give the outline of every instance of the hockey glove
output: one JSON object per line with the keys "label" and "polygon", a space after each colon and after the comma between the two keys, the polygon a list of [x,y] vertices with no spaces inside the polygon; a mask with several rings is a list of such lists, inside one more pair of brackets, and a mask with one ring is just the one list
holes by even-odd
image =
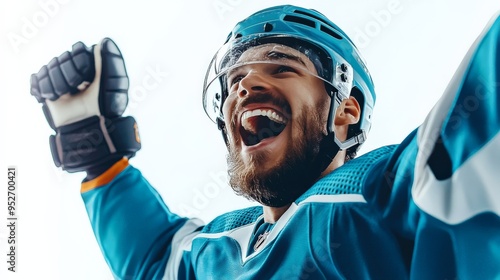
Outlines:
{"label": "hockey glove", "polygon": [[110,38],[105,38],[98,44],[88,48],[81,42],[74,44],[71,52],[65,52],[58,57],[53,59],[36,73],[31,76],[31,94],[43,105],[42,109],[49,124],[56,133],[50,136],[50,146],[55,165],[69,172],[86,171],[108,166],[124,157],[132,158],[141,146],[136,121],[131,117],[121,117],[127,106],[129,82],[123,58],[116,44]]}

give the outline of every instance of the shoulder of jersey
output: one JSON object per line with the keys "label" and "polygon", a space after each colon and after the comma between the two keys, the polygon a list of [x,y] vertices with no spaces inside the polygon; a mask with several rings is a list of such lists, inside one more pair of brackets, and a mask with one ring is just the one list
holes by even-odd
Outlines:
{"label": "shoulder of jersey", "polygon": [[385,146],[372,151],[357,158],[351,160],[342,166],[336,169],[318,181],[307,191],[300,197],[296,201],[297,204],[312,196],[323,195],[360,194],[361,194],[363,186],[372,173],[373,167],[379,164],[387,161],[387,160],[397,148],[397,145],[393,145],[389,146]]}

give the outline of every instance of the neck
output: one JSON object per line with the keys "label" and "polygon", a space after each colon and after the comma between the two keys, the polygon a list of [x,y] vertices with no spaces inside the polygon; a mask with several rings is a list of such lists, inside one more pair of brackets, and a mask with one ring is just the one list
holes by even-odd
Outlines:
{"label": "neck", "polygon": [[319,178],[318,179],[318,180],[322,178],[333,171],[341,166],[345,163],[346,151],[339,151],[334,158],[328,167],[321,173]]}
{"label": "neck", "polygon": [[287,211],[291,204],[286,205],[281,207],[277,207],[263,206],[264,217],[264,221],[267,223],[276,223],[283,214]]}

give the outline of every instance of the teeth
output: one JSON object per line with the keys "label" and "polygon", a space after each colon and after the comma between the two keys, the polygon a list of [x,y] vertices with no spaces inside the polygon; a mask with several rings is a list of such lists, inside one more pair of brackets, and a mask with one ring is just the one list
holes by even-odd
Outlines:
{"label": "teeth", "polygon": [[255,130],[249,122],[248,119],[255,116],[264,116],[275,122],[282,124],[286,124],[288,120],[279,113],[273,110],[269,109],[255,109],[257,110],[248,111],[244,112],[241,118],[242,125],[246,130],[251,131],[256,134]]}
{"label": "teeth", "polygon": [[283,116],[276,112],[272,110],[268,109],[266,110],[256,109],[256,110],[244,112],[241,119],[244,121],[251,117],[258,116],[265,116],[269,118],[273,121],[284,124],[288,121],[283,117]]}

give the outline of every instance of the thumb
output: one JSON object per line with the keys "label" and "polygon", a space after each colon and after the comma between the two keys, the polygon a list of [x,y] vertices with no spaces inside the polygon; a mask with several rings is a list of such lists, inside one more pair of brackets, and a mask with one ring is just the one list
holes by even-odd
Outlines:
{"label": "thumb", "polygon": [[100,86],[99,103],[101,114],[107,117],[117,117],[123,114],[126,108],[128,101],[128,95],[129,81],[123,57],[116,43],[109,38],[104,38],[100,43],[97,49],[94,46],[94,55],[97,55],[96,51],[100,49],[99,53],[101,57],[101,73]]}

